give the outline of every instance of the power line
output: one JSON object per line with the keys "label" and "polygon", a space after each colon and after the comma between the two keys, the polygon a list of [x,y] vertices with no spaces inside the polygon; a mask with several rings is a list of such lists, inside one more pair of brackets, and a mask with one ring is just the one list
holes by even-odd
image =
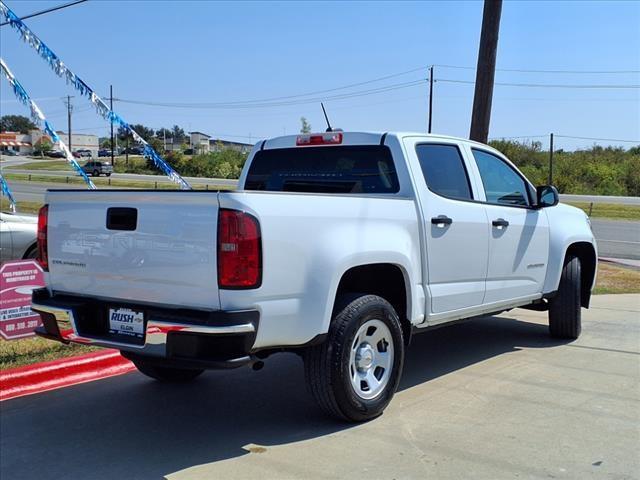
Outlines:
{"label": "power line", "polygon": [[427,67],[418,67],[416,68],[401,72],[384,76],[369,80],[333,88],[304,93],[305,94],[300,94],[262,99],[229,102],[225,102],[230,105],[252,103],[259,103],[291,99],[332,92],[378,82],[416,72],[416,71],[425,70]]}
{"label": "power line", "polygon": [[[86,0],[77,0],[72,2],[36,12],[35,13],[20,17],[21,21],[26,19],[31,18],[62,9],[76,5],[88,1]],[[0,23],[0,27],[4,26],[10,23],[9,21],[4,21],[6,22]]]}
{"label": "power line", "polygon": [[640,140],[617,139],[603,138],[585,137],[575,136],[563,135],[555,134],[555,137],[566,138],[586,140],[607,141],[615,142],[632,143],[636,143],[640,144]]}
{"label": "power line", "polygon": [[234,109],[257,108],[264,108],[282,106],[307,104],[330,100],[339,100],[377,94],[406,88],[426,83],[426,79],[420,79],[411,81],[388,85],[371,89],[364,90],[335,95],[276,102],[262,102],[250,103],[246,102],[194,103],[170,102],[155,102],[116,98],[113,100],[119,102],[140,105],[177,108],[216,109]]}
{"label": "power line", "polygon": [[[495,71],[521,73],[537,73],[560,74],[636,74],[640,73],[640,70],[555,70],[533,69],[505,69],[497,68]],[[454,69],[475,70],[475,67],[469,66],[435,64],[435,66]]]}
{"label": "power line", "polygon": [[[519,87],[546,88],[564,88],[587,89],[640,89],[640,84],[547,84],[525,83],[515,83],[495,82],[495,85]],[[436,82],[454,83],[463,84],[475,84],[474,81],[447,79],[435,79]]]}
{"label": "power line", "polygon": [[[636,143],[640,144],[640,140],[618,139],[604,138],[590,137],[574,136],[568,135],[554,134],[554,137],[585,140],[602,141],[618,142],[629,143]],[[522,135],[518,136],[496,137],[498,136],[491,137],[491,140],[499,140],[520,139],[543,138],[549,138],[548,134],[544,135]]]}

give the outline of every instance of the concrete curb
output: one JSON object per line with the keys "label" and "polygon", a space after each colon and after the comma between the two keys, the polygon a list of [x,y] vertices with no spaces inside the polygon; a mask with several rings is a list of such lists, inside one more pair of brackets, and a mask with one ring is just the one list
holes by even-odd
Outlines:
{"label": "concrete curb", "polygon": [[7,370],[0,372],[0,401],[38,393],[127,373],[135,369],[134,365],[114,350],[106,350],[78,356],[60,359]]}

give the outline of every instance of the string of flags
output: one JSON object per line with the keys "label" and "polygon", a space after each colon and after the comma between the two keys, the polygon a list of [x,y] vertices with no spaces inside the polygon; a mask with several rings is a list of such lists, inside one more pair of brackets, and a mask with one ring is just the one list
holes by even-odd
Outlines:
{"label": "string of flags", "polygon": [[16,202],[9,187],[2,174],[0,172],[0,189],[3,196],[7,197],[10,203],[10,207],[12,212],[16,213]]}
{"label": "string of flags", "polygon": [[88,98],[95,107],[98,114],[105,119],[127,130],[133,137],[135,141],[143,145],[143,155],[154,162],[157,167],[166,174],[169,179],[179,185],[181,189],[191,189],[189,183],[180,176],[129,124],[116,113],[112,111],[102,98],[81,79],[66,66],[56,54],[23,23],[21,19],[0,0],[0,12],[9,23],[20,35],[23,41],[33,48],[57,75],[65,79],[68,84],[72,85],[79,94]]}
{"label": "string of flags", "polygon": [[[54,143],[57,143],[64,154],[66,159],[72,166],[83,178],[87,184],[89,189],[96,189],[94,184],[75,159],[67,146],[60,138],[37,105],[30,97],[24,88],[15,77],[2,58],[0,58],[0,69],[12,87],[14,93],[18,100],[30,108],[31,117],[34,122],[39,125],[43,125],[44,130]],[[5,189],[3,184],[3,193]]]}

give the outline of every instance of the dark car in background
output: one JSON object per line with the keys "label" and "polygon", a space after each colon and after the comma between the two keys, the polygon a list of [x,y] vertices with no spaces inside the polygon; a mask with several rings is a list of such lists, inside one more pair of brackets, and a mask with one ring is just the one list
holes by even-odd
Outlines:
{"label": "dark car in background", "polygon": [[110,176],[113,172],[113,167],[110,163],[95,161],[91,160],[81,167],[85,173],[94,176],[94,177],[102,175]]}
{"label": "dark car in background", "polygon": [[76,153],[81,157],[92,157],[92,153],[91,150],[87,149],[79,149],[74,153]]}
{"label": "dark car in background", "polygon": [[124,150],[123,153],[133,155],[143,155],[144,151],[145,150],[141,147],[129,147]]}

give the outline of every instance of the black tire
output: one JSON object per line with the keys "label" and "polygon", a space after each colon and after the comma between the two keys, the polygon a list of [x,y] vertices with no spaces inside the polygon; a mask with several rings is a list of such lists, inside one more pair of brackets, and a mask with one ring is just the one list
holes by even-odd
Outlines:
{"label": "black tire", "polygon": [[577,339],[581,332],[581,266],[579,258],[575,256],[568,256],[565,260],[557,293],[549,302],[549,327],[550,335],[555,338],[570,339]]}
{"label": "black tire", "polygon": [[36,259],[38,255],[38,251],[37,244],[33,244],[28,250],[25,254],[23,258],[26,259]]}
{"label": "black tire", "polygon": [[111,175],[111,173],[106,173],[105,175],[108,177],[112,176]]}
{"label": "black tire", "polygon": [[94,170],[92,173],[93,178],[94,177],[98,177],[100,174],[98,170]]}
{"label": "black tire", "polygon": [[132,362],[140,372],[149,377],[162,382],[171,383],[182,383],[190,381],[194,379],[205,371],[202,369],[185,369],[169,367],[165,367],[148,364],[139,360]]}
{"label": "black tire", "polygon": [[[304,354],[305,377],[308,389],[319,405],[325,412],[340,419],[357,422],[369,420],[380,415],[392,399],[400,380],[404,359],[404,338],[399,318],[393,307],[383,298],[373,295],[361,295],[347,302],[345,307],[337,310],[331,323],[326,341],[319,345],[307,348]],[[387,383],[383,390],[373,398],[365,399],[358,395],[351,382],[350,371],[350,354],[359,328],[367,322],[374,319],[382,322],[389,330],[393,344],[393,359]]]}

